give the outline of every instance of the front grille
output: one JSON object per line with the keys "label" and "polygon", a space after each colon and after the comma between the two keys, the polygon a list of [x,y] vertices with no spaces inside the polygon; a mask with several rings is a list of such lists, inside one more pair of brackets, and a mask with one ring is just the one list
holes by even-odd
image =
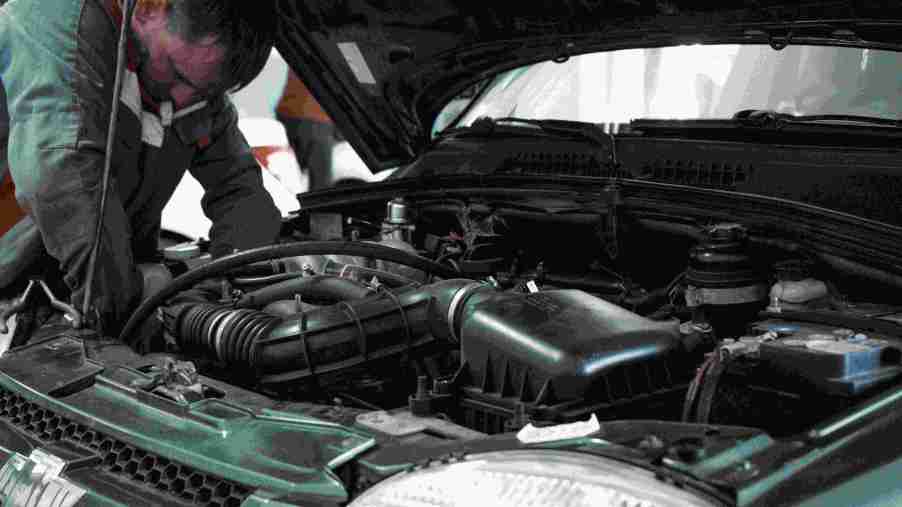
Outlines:
{"label": "front grille", "polygon": [[154,490],[168,496],[176,503],[217,507],[238,507],[250,493],[250,489],[231,481],[192,468],[153,454],[58,415],[10,391],[0,388],[0,419],[16,427],[42,442],[49,443],[66,442],[98,454],[102,460],[100,468],[141,487]]}

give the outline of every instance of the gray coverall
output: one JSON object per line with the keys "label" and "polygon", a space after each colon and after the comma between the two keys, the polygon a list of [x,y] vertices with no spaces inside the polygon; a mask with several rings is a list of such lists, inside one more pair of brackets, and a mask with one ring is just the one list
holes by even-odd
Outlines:
{"label": "gray coverall", "polygon": [[[95,232],[115,69],[119,22],[106,0],[9,0],[0,10],[0,77],[6,108],[0,119],[0,180],[14,183],[16,202],[3,204],[6,210],[16,203],[25,213],[6,230],[0,230],[0,289],[16,286],[26,274],[41,274],[47,266],[36,265],[43,257],[56,263],[76,308],[81,308],[89,254]],[[113,160],[113,178],[106,211],[93,293],[105,333],[114,335],[141,298],[142,280],[135,263],[156,253],[162,210],[187,169],[206,188],[201,207],[213,223],[210,233],[213,257],[274,242],[278,233],[281,217],[262,183],[261,171],[237,125],[237,113],[227,96],[219,97],[194,108],[174,112],[164,104],[157,110],[144,99],[131,61],[123,82]]]}

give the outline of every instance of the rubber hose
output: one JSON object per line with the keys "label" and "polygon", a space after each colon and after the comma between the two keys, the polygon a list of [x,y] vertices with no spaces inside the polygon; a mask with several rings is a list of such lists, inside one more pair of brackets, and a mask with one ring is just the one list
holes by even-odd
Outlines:
{"label": "rubber hose", "polygon": [[595,292],[610,293],[619,293],[624,291],[624,286],[622,282],[616,280],[585,276],[554,273],[546,273],[543,278],[546,282],[556,286],[563,286],[569,288]]}
{"label": "rubber hose", "polygon": [[325,271],[325,273],[352,280],[354,276],[370,278],[375,277],[381,282],[386,285],[393,288],[410,285],[419,285],[421,283],[405,276],[378,269],[350,264],[331,263]]}
{"label": "rubber hose", "polygon": [[248,293],[242,296],[236,304],[235,308],[261,307],[278,300],[290,298],[296,294],[317,299],[328,299],[336,301],[342,301],[360,299],[374,292],[360,283],[350,279],[327,275],[298,277],[268,286]]}
{"label": "rubber hose", "polygon": [[271,262],[267,263],[263,263],[241,266],[231,269],[226,274],[233,277],[263,277],[284,274],[284,269],[275,263]]}
{"label": "rubber hose", "polygon": [[405,251],[372,243],[337,241],[310,241],[271,245],[232,254],[222,257],[179,276],[159,292],[141,303],[128,320],[119,335],[119,340],[128,343],[132,342],[128,337],[152,314],[154,310],[169,298],[181,291],[191,287],[201,280],[217,276],[237,267],[261,261],[295,256],[332,254],[370,257],[405,265],[445,278],[454,278],[460,275],[448,267]]}
{"label": "rubber hose", "polygon": [[281,273],[261,276],[245,277],[238,277],[231,279],[232,283],[239,286],[258,286],[267,285],[297,278],[303,277],[305,273],[297,272],[292,272],[288,273]]}
{"label": "rubber hose", "polygon": [[[378,269],[349,264],[337,263],[331,263],[324,274],[337,276],[342,278],[359,279],[376,277],[382,283],[390,287],[397,287],[420,284],[420,282],[401,275]],[[276,273],[268,276],[238,277],[231,280],[236,286],[255,286],[255,288],[298,278],[305,276],[304,273],[299,272]]]}
{"label": "rubber hose", "polygon": [[[473,280],[446,280],[397,293],[397,299],[372,297],[342,305],[321,308],[305,315],[303,327],[298,318],[283,318],[276,327],[268,328],[266,338],[257,342],[251,361],[261,374],[278,376],[292,371],[297,372],[310,367],[310,358],[314,357],[315,367],[321,371],[344,368],[343,362],[355,357],[359,360],[364,355],[356,346],[363,341],[370,357],[381,357],[385,349],[401,347],[402,354],[405,334],[413,347],[438,341],[447,344],[456,344],[453,333],[459,333],[459,322],[449,313],[456,308],[456,316],[472,297],[480,298],[480,294],[495,294],[495,289],[485,286],[474,286]],[[297,374],[288,376],[297,380]]]}

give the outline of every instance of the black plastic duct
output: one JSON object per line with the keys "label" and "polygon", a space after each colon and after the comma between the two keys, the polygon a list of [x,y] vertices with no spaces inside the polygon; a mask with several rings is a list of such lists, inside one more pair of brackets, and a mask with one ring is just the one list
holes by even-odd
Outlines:
{"label": "black plastic duct", "polygon": [[171,335],[176,337],[185,350],[214,357],[236,367],[256,370],[263,384],[277,384],[301,380],[315,375],[352,367],[372,360],[408,352],[434,343],[436,339],[451,342],[456,341],[454,316],[473,295],[481,293],[495,294],[494,288],[472,280],[454,279],[406,290],[396,294],[383,289],[378,296],[338,304],[289,317],[275,317],[259,311],[202,303],[186,303],[163,308],[164,324]]}

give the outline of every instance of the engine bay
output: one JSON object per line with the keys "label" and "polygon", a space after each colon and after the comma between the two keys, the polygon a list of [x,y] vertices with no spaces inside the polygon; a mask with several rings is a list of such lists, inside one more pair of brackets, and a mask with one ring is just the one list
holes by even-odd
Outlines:
{"label": "engine bay", "polygon": [[[650,419],[754,427],[780,437],[798,432],[898,383],[902,369],[898,328],[902,310],[856,297],[863,287],[803,256],[752,243],[743,224],[717,223],[690,237],[675,228],[654,230],[635,223],[611,224],[609,215],[593,220],[566,219],[543,223],[478,202],[414,202],[398,197],[371,209],[354,209],[351,213],[315,212],[296,217],[286,240],[316,246],[321,253],[275,257],[235,267],[176,295],[157,311],[165,330],[166,344],[158,347],[178,361],[189,361],[204,375],[277,399],[357,409],[357,424],[395,437],[423,431],[446,438],[467,438],[584,420]],[[190,265],[170,254],[169,268],[186,272]],[[180,394],[202,398],[203,389],[188,386]]]}

